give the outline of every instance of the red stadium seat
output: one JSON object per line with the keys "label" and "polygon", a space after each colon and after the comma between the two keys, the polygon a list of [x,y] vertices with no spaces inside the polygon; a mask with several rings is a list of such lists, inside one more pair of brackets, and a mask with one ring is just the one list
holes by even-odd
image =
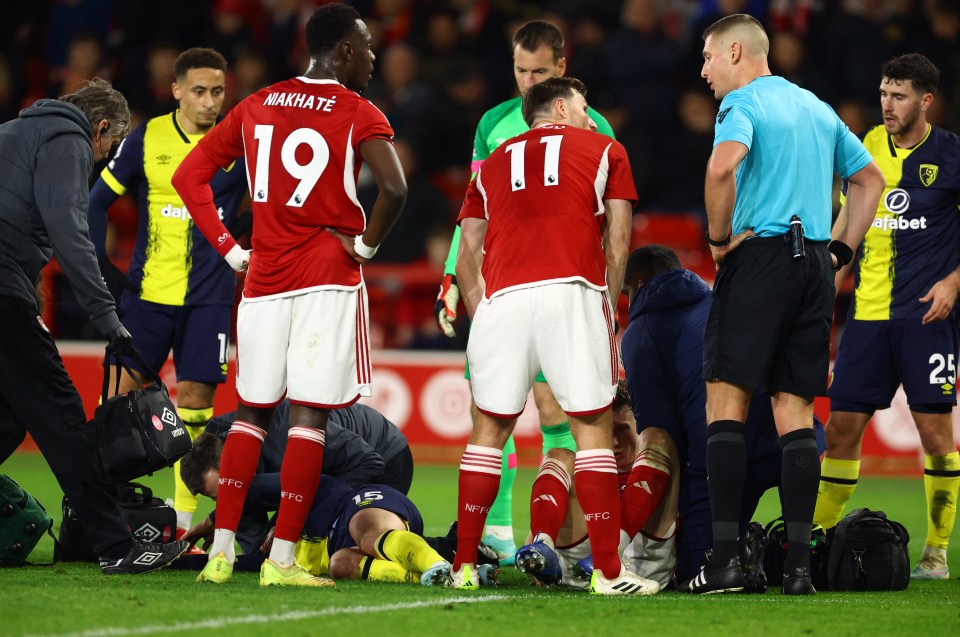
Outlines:
{"label": "red stadium seat", "polygon": [[647,245],[658,244],[672,248],[677,254],[683,266],[695,272],[711,284],[715,275],[715,267],[704,237],[704,228],[700,216],[694,213],[641,212],[634,215],[631,240],[631,250]]}

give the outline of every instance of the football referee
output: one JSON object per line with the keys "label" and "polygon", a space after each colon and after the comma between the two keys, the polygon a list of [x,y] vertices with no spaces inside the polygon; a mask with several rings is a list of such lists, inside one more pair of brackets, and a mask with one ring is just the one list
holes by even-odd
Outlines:
{"label": "football referee", "polygon": [[[703,372],[707,393],[707,469],[712,518],[713,546],[702,572],[679,588],[694,593],[742,591],[745,582],[737,551],[738,521],[746,471],[745,421],[751,396],[761,386],[773,395],[774,417],[782,451],[781,490],[788,541],[783,588],[784,594],[814,594],[809,567],[809,544],[819,476],[819,460],[813,428],[813,397],[826,394],[829,359],[829,336],[834,296],[834,270],[850,261],[872,220],[884,185],[882,173],[862,144],[818,97],[771,73],[767,61],[770,41],[759,22],[749,15],[727,16],[705,29],[702,75],[721,103],[716,122],[714,148],[706,170],[705,195],[709,227],[707,239],[718,269],[705,331]],[[831,234],[831,189],[834,170],[849,181],[847,220]]]}

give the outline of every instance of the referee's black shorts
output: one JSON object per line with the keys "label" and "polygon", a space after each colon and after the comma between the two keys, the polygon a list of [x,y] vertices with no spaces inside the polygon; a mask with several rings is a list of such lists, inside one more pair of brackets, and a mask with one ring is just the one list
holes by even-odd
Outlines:
{"label": "referee's black shorts", "polygon": [[834,273],[826,242],[806,241],[806,258],[794,262],[784,236],[750,238],[728,255],[718,272],[712,295],[712,303],[705,330],[703,380],[717,380],[754,388],[765,386],[771,393],[781,391],[805,397],[826,395],[829,364],[829,339],[835,295]]}

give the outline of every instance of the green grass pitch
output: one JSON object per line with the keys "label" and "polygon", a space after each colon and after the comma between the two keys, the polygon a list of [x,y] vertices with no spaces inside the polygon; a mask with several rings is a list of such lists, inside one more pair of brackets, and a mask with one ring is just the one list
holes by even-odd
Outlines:
{"label": "green grass pitch", "polygon": [[[167,570],[139,577],[105,577],[91,564],[63,564],[0,570],[0,635],[115,637],[130,635],[281,635],[287,637],[306,635],[370,637],[444,635],[661,636],[755,636],[822,635],[828,637],[887,635],[937,637],[960,636],[960,532],[955,531],[950,550],[951,582],[915,582],[903,593],[821,593],[811,598],[786,598],[771,590],[765,595],[692,597],[669,592],[641,599],[595,598],[582,593],[536,588],[512,568],[501,570],[502,587],[471,594],[407,585],[341,582],[335,590],[260,589],[253,573],[239,573],[231,584],[221,587],[195,584],[192,572]],[[906,479],[864,478],[850,505],[882,509],[907,526],[912,536],[910,548],[914,561],[922,547],[925,530],[923,490],[920,477]],[[443,534],[456,511],[456,466],[419,466],[410,495],[422,511],[428,534]],[[58,526],[61,491],[40,455],[16,454],[0,467],[0,472],[10,475],[49,508]],[[524,529],[527,521],[526,498],[535,473],[531,468],[521,468],[515,490],[515,529]],[[172,478],[168,469],[145,480],[161,498],[172,496]],[[768,492],[755,519],[767,522],[778,514],[776,500]],[[46,537],[32,555],[32,562],[50,561],[53,542]],[[210,504],[201,502],[202,513]]]}

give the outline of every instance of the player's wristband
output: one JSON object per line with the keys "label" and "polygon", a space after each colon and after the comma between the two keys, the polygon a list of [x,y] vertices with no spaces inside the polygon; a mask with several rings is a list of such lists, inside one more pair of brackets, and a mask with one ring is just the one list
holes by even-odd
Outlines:
{"label": "player's wristband", "polygon": [[851,261],[853,257],[853,250],[846,244],[838,240],[831,240],[828,245],[828,249],[836,258],[838,263],[837,268],[838,270],[843,267]]}
{"label": "player's wristband", "polygon": [[709,230],[705,235],[707,243],[711,246],[716,247],[722,247],[726,246],[730,243],[731,239],[731,235],[726,236],[723,240],[714,240],[710,237]]}
{"label": "player's wristband", "polygon": [[378,250],[378,247],[368,247],[362,240],[362,235],[356,235],[354,243],[354,248],[358,255],[366,259],[372,259]]}

